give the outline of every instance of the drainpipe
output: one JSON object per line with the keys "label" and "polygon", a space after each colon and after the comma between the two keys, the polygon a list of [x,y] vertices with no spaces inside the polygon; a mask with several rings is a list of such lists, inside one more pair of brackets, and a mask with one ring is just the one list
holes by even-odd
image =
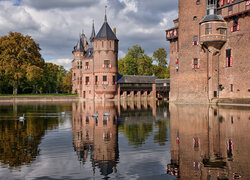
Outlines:
{"label": "drainpipe", "polygon": [[210,81],[209,74],[209,51],[207,47],[207,94],[208,100],[210,103],[209,90],[209,79]]}
{"label": "drainpipe", "polygon": [[219,72],[220,62],[220,53],[218,51],[218,67],[217,71],[218,75],[218,87],[217,85],[218,89],[218,100],[219,98],[219,90],[220,92],[219,85],[219,79],[220,75],[219,77],[220,70]]}

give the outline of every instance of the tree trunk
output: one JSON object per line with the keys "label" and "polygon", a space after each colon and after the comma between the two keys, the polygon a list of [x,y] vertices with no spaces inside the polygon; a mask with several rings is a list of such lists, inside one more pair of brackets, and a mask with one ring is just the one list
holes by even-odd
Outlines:
{"label": "tree trunk", "polygon": [[15,83],[13,89],[13,95],[17,95],[18,91],[18,87],[17,83]]}

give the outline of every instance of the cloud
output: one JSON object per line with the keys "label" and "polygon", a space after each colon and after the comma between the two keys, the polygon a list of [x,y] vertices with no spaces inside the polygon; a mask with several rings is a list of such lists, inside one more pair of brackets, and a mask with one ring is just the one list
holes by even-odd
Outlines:
{"label": "cloud", "polygon": [[[48,61],[54,60],[73,59],[72,51],[78,40],[79,34],[83,29],[88,38],[91,32],[92,20],[95,19],[95,28],[97,33],[103,24],[104,16],[104,6],[108,5],[107,13],[109,26],[117,28],[117,36],[119,40],[119,57],[124,57],[129,47],[137,44],[142,46],[148,55],[152,55],[153,51],[159,48],[164,48],[169,49],[169,44],[165,39],[165,30],[173,26],[173,19],[177,18],[178,14],[178,3],[175,1],[157,0],[157,2],[150,0],[62,0],[24,0],[0,1],[0,35],[6,35],[10,31],[20,32],[24,34],[29,34],[36,42],[40,44],[41,50],[43,57],[54,57],[49,59],[44,58]],[[61,62],[59,63],[69,69],[71,63],[67,62]]]}
{"label": "cloud", "polygon": [[62,8],[70,9],[73,8],[78,8],[84,6],[86,7],[91,6],[99,2],[97,1],[99,0],[23,0],[22,4],[25,5],[38,9],[45,9]]}
{"label": "cloud", "polygon": [[72,65],[71,62],[72,64],[72,59],[51,59],[53,60],[48,60],[48,62],[51,62],[55,64],[65,66],[63,67],[67,70],[70,70]]}

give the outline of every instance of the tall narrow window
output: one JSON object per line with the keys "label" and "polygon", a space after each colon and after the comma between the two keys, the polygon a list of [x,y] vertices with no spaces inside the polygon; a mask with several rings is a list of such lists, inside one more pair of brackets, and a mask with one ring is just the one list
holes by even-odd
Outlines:
{"label": "tall narrow window", "polygon": [[212,34],[212,24],[208,23],[207,25],[206,23],[205,31],[206,36],[208,34]]}
{"label": "tall narrow window", "polygon": [[230,87],[232,93],[233,91],[233,84],[230,84]]}
{"label": "tall narrow window", "polygon": [[231,49],[227,49],[226,52],[226,67],[232,67],[233,60],[231,54]]}
{"label": "tall narrow window", "polygon": [[102,47],[104,47],[104,42],[102,40]]}
{"label": "tall narrow window", "polygon": [[95,76],[95,84],[97,84],[98,80],[98,76]]}
{"label": "tall narrow window", "polygon": [[195,69],[199,69],[200,67],[199,63],[199,59],[198,58],[194,58],[193,61],[192,68]]}
{"label": "tall narrow window", "polygon": [[89,69],[89,62],[86,62],[85,65],[85,69]]}
{"label": "tall narrow window", "polygon": [[233,21],[233,26],[231,28],[231,32],[239,31],[240,29],[240,25],[239,27],[238,20],[240,18],[236,17],[235,17]]}
{"label": "tall narrow window", "polygon": [[196,36],[194,36],[193,39],[193,45],[199,45],[198,41],[198,37]]}
{"label": "tall narrow window", "polygon": [[80,61],[80,69],[82,69],[82,61]]}
{"label": "tall narrow window", "polygon": [[116,76],[113,76],[113,84],[116,84]]}
{"label": "tall narrow window", "polygon": [[87,76],[85,80],[87,86],[89,83],[89,77]]}
{"label": "tall narrow window", "polygon": [[103,75],[103,84],[108,84],[107,78],[106,74],[104,77]]}

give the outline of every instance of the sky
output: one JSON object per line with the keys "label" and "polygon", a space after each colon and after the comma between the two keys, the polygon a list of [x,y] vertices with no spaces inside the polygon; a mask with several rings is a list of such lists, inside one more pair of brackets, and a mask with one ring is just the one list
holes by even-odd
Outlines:
{"label": "sky", "polygon": [[63,65],[67,69],[71,69],[71,62],[73,58],[72,51],[79,38],[79,33],[84,32],[89,39],[94,19],[95,30],[97,34],[104,21],[105,6],[107,6],[107,14],[108,22],[113,30],[114,26],[117,30],[117,37],[119,40],[119,58],[124,57],[127,52],[128,48],[134,45],[140,45],[145,51],[145,53],[151,56],[153,52],[159,48],[164,48],[169,52],[169,44],[166,40],[165,35],[165,30],[174,26],[172,21],[178,17],[178,0],[0,0],[0,36],[7,35],[10,31],[15,32],[20,32],[26,35],[30,35],[36,42],[40,44],[41,52],[44,59],[48,62],[52,62],[59,65]]}

